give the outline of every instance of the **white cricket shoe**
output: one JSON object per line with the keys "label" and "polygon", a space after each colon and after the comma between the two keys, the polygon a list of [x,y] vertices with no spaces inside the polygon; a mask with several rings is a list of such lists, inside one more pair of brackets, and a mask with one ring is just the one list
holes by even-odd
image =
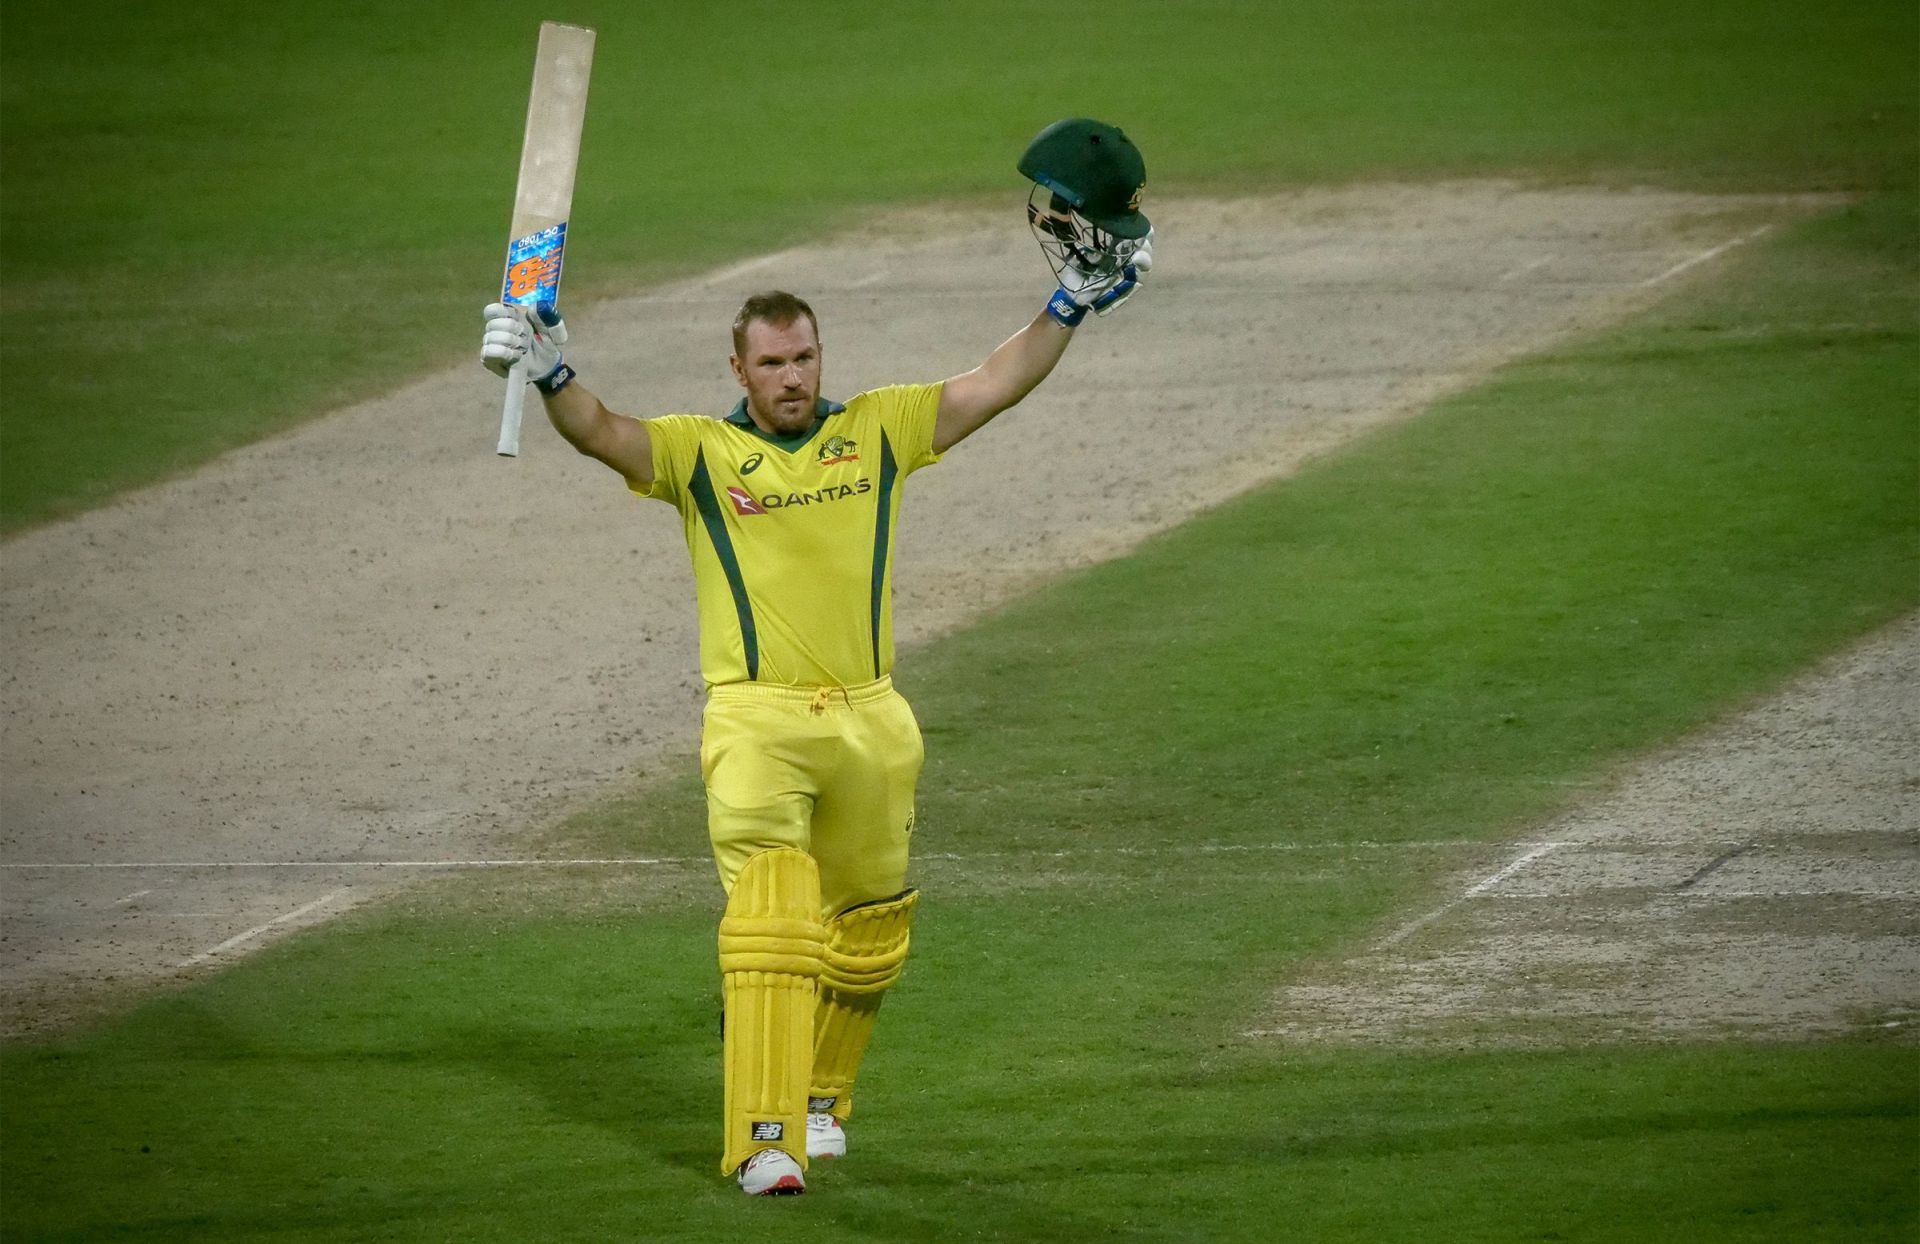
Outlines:
{"label": "white cricket shoe", "polygon": [[738,1180],[742,1191],[749,1195],[797,1195],[805,1192],[804,1176],[799,1164],[792,1156],[777,1148],[767,1148],[754,1153],[739,1167]]}
{"label": "white cricket shoe", "polygon": [[830,1113],[808,1113],[807,1118],[807,1136],[806,1151],[809,1159],[843,1157],[848,1149],[846,1135],[837,1117]]}

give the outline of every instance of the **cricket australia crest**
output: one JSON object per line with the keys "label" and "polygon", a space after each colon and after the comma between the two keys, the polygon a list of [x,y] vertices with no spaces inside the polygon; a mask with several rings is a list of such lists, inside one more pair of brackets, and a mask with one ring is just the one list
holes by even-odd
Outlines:
{"label": "cricket australia crest", "polygon": [[817,459],[820,465],[829,466],[858,461],[859,457],[856,451],[857,441],[836,434],[828,438],[820,447],[817,453]]}

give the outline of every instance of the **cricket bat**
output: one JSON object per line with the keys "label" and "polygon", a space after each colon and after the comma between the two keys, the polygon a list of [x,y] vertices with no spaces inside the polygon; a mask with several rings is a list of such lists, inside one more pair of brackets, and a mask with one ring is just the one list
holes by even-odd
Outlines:
{"label": "cricket bat", "polygon": [[[536,315],[556,307],[596,34],[593,30],[554,22],[541,23],[505,267],[502,302],[525,306]],[[525,361],[512,367],[507,383],[497,451],[500,456],[517,457],[527,384]]]}

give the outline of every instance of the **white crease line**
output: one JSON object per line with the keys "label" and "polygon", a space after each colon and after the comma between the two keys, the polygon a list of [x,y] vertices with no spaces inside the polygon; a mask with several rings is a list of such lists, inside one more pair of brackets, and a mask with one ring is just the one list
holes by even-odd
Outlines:
{"label": "white crease line", "polygon": [[1846,897],[1851,898],[1876,898],[1907,901],[1920,899],[1920,892],[1907,891],[1852,889],[1749,891],[1721,891],[1697,889],[1661,896],[1687,902],[1724,899],[1762,899]]}
{"label": "white crease line", "polygon": [[1528,262],[1501,275],[1498,279],[1501,283],[1511,281],[1538,269],[1551,261],[1551,255]]}
{"label": "white crease line", "polygon": [[1560,842],[1549,842],[1535,846],[1467,890],[1463,897],[1470,898],[1477,896],[1515,874],[1532,862],[1557,848],[1568,844]]}
{"label": "white crease line", "polygon": [[1077,848],[1046,851],[996,851],[965,853],[941,852],[914,853],[913,859],[963,863],[976,860],[1006,858],[1031,859],[1068,859],[1092,856],[1147,856],[1274,852],[1385,850],[1398,848],[1417,849],[1441,849],[1483,847],[1487,844],[1468,840],[1432,840],[1382,841],[1363,840],[1352,842],[1284,842],[1257,844],[1190,844],[1178,846],[1146,847]]}
{"label": "white crease line", "polygon": [[[341,870],[366,868],[433,869],[535,867],[641,866],[707,864],[710,858],[702,857],[624,857],[545,859],[281,861],[197,861],[0,863],[0,870],[161,870],[182,871],[224,869],[318,869]],[[964,862],[992,858],[1074,858],[1102,855],[1137,856],[1314,851],[1483,848],[1488,844],[1469,839],[1331,842],[1282,842],[1253,844],[1205,843],[1163,847],[1088,847],[1047,851],[930,852],[916,853],[914,859]]]}
{"label": "white crease line", "polygon": [[192,967],[268,932],[277,926],[302,917],[332,902],[348,892],[349,887],[342,887],[324,895],[320,898],[228,939],[206,950],[181,961],[178,967],[185,968]]}
{"label": "white crease line", "polygon": [[1458,897],[1398,928],[1381,939],[1379,945],[1383,947],[1395,945],[1453,911],[1465,903],[1510,877],[1535,860],[1560,847],[1577,844],[1556,841],[1538,844],[1523,853],[1498,870],[1471,886]]}
{"label": "white crease line", "polygon": [[1734,247],[1754,240],[1771,230],[1774,225],[1767,223],[1746,234],[1722,243],[1677,264],[1664,272],[1640,282],[1644,288],[1660,283],[1697,265],[1708,261]]}
{"label": "white crease line", "polygon": [[1884,898],[1904,900],[1920,897],[1920,892],[1896,890],[1851,888],[1814,890],[1726,890],[1698,889],[1678,890],[1652,883],[1589,884],[1576,889],[1507,889],[1492,897],[1504,902],[1568,899],[1585,895],[1616,895],[1628,892],[1652,892],[1649,897],[1654,902],[1672,901],[1685,903],[1721,899],[1854,897]]}
{"label": "white crease line", "polygon": [[699,288],[708,289],[769,266],[789,257],[792,252],[778,252],[749,259],[725,268],[702,279],[699,283]]}
{"label": "white crease line", "polygon": [[128,870],[295,869],[420,868],[427,869],[446,868],[547,867],[638,865],[670,865],[698,862],[692,857],[627,858],[434,860],[275,861],[271,860],[229,861],[111,861],[87,862],[2,863],[0,869],[17,870],[80,870],[103,869]]}

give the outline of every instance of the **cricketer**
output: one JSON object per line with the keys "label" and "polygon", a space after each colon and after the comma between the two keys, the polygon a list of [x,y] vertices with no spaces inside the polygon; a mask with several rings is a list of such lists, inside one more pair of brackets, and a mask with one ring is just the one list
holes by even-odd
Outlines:
{"label": "cricketer", "polygon": [[1152,228],[1138,208],[1146,167],[1137,149],[1118,128],[1077,117],[1045,128],[1017,163],[1030,182],[1027,216],[1059,285],[1041,312],[972,370],[938,383],[885,386],[838,402],[822,398],[823,348],[815,313],[803,299],[778,290],[749,297],[732,323],[731,373],[745,394],[723,419],[684,413],[637,419],[613,413],[581,383],[561,356],[568,332],[556,309],[493,302],[484,309],[483,363],[502,376],[521,363],[559,434],[576,449],[616,470],[634,493],[678,508],[695,573],[702,676],[709,687],[700,748],[711,843],[726,901],[717,939],[724,1000],[722,1170],[752,1196],[803,1193],[809,1160],[844,1155],[857,1075],[885,993],[900,978],[918,893],[906,883],[922,738],[910,707],[893,688],[892,555],[904,481],[1022,399],[1051,373],[1089,310],[1103,316],[1132,298],[1152,263]]}

